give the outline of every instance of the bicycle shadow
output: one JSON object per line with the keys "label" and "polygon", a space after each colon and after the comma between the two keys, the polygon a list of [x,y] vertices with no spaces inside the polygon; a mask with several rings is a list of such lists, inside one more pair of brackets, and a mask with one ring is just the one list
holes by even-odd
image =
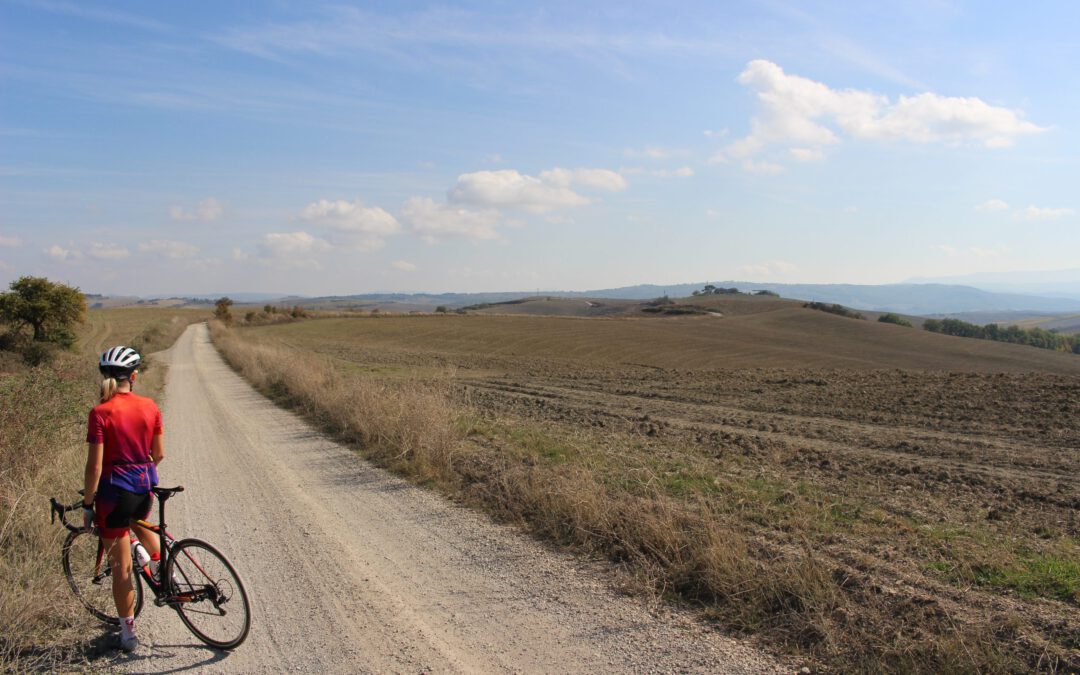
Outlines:
{"label": "bicycle shadow", "polygon": [[[206,667],[222,661],[232,652],[216,650],[201,644],[161,644],[144,642],[134,653],[128,654],[120,650],[119,632],[107,631],[87,642],[86,657],[92,664],[103,666],[108,669],[113,666],[136,672],[175,673]],[[186,665],[165,670],[161,669],[161,663],[165,660],[182,660]],[[195,652],[205,652],[206,658],[192,663],[190,658],[177,658],[182,654],[195,654]]]}

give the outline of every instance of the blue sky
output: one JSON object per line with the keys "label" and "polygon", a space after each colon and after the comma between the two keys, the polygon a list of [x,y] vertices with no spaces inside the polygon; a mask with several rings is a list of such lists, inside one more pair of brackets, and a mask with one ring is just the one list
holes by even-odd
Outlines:
{"label": "blue sky", "polygon": [[528,3],[80,2],[73,0],[0,0],[0,280],[34,273],[68,281],[92,292],[147,294],[252,291],[317,294],[387,291],[578,290],[634,284],[724,280],[877,283],[972,273],[1075,268],[1080,250],[1080,69],[1080,4],[1069,2],[838,2]]}

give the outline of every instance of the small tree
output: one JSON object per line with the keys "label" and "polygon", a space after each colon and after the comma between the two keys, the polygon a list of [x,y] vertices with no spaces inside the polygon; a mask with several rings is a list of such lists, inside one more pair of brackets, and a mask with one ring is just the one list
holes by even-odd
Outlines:
{"label": "small tree", "polygon": [[0,317],[11,325],[16,333],[27,327],[31,328],[33,342],[49,342],[70,348],[75,342],[74,325],[84,320],[86,309],[85,297],[78,288],[50,281],[43,277],[24,276],[10,284],[10,292],[0,294]]}
{"label": "small tree", "polygon": [[889,323],[906,327],[912,327],[912,323],[906,319],[895,313],[886,313],[879,316],[878,321],[884,323]]}
{"label": "small tree", "polygon": [[229,308],[233,305],[233,301],[227,297],[222,297],[216,301],[214,314],[215,318],[227,324],[232,323],[232,316]]}
{"label": "small tree", "polygon": [[448,312],[448,308],[443,305],[441,305],[436,307],[436,313],[439,313],[444,314]]}

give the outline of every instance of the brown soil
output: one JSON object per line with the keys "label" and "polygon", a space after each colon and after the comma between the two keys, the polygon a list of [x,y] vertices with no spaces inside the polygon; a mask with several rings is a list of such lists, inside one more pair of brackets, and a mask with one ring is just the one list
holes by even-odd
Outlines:
{"label": "brown soil", "polygon": [[[817,323],[844,337],[854,324],[868,336],[854,367],[782,368],[706,368],[688,357],[709,351],[701,327],[731,319],[575,320],[534,319],[530,329],[502,323],[498,337],[477,338],[482,326],[401,319],[354,322],[341,329],[314,322],[280,329],[274,337],[290,344],[301,342],[352,367],[384,377],[449,370],[459,402],[493,419],[598,446],[633,448],[654,457],[691,465],[695,476],[775,492],[738,522],[752,543],[776,555],[807,545],[829,567],[841,587],[885,600],[896,626],[931,622],[978,627],[1032,669],[1080,669],[1080,596],[1075,587],[1034,588],[1005,575],[1035,561],[1071,561],[1074,572],[1080,534],[1080,379],[1071,374],[1072,357],[1026,348],[952,339],[894,326],[877,325],[783,308],[780,313],[743,315],[754,321],[737,337],[748,351],[754,335],[783,321]],[[597,357],[605,336],[620,325],[652,332],[649,344],[615,341],[616,358]],[[781,363],[822,361],[815,344],[785,354],[774,339],[748,360],[754,364],[772,352]],[[565,329],[558,353],[538,353],[528,345],[560,330]],[[678,326],[683,342],[662,341],[668,326]],[[729,492],[704,490],[706,499],[730,499]],[[828,514],[816,522],[805,522],[808,512]],[[832,352],[829,358],[846,366],[845,355]],[[581,338],[595,326],[599,341]],[[934,369],[951,360],[956,371]],[[888,343],[894,334],[909,342]]]}

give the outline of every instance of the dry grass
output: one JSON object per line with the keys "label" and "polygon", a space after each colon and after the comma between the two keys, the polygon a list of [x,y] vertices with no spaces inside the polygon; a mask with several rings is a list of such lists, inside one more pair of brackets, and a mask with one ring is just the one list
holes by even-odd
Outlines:
{"label": "dry grass", "polygon": [[[9,362],[0,376],[0,580],[0,671],[48,670],[62,666],[78,657],[88,636],[87,626],[94,622],[72,597],[60,570],[59,553],[66,530],[49,522],[47,498],[53,496],[73,499],[80,484],[85,453],[84,438],[87,412],[96,401],[98,378],[95,359],[104,344],[137,343],[144,353],[167,347],[197,315],[183,310],[142,309],[90,311],[87,323],[81,327],[78,352],[62,354],[51,364],[30,369]],[[155,395],[163,384],[164,370],[151,361],[139,384],[140,392]]]}
{"label": "dry grass", "polygon": [[[873,576],[876,562],[860,552],[839,559],[830,552],[847,537],[879,543],[905,538],[928,548],[936,535],[863,502],[864,496],[824,491],[761,466],[755,471],[740,454],[718,469],[718,458],[664,444],[640,445],[604,432],[568,431],[565,426],[483,412],[458,396],[453,362],[471,369],[473,360],[443,356],[483,352],[478,369],[512,359],[525,372],[533,367],[517,357],[540,348],[550,363],[571,357],[614,367],[637,348],[626,336],[610,345],[611,323],[633,333],[643,321],[522,319],[531,330],[506,317],[434,317],[387,320],[319,321],[242,331],[213,327],[213,339],[228,361],[265,393],[303,412],[343,439],[354,441],[364,456],[553,541],[621,563],[641,588],[698,608],[726,630],[756,634],[785,650],[801,654],[821,666],[845,672],[1012,672],[1069,668],[1069,652],[1025,631],[1005,608],[989,618],[926,590]],[[966,548],[936,547],[964,573],[988,577],[984,563],[1004,550],[992,545],[974,552]],[[390,344],[403,366],[364,365],[362,355]],[[569,331],[597,331],[586,341],[547,329],[553,321]],[[1031,581],[998,574],[995,582],[1032,587]],[[609,347],[619,355],[593,353],[596,342]],[[488,332],[495,320],[506,330],[494,337]],[[777,449],[776,464],[793,458]],[[311,355],[310,347],[316,343],[326,356]],[[654,355],[663,345],[655,340],[648,344]],[[282,341],[304,343],[303,353]],[[682,322],[682,329],[694,332],[694,322]],[[420,345],[438,346],[421,356]]]}

